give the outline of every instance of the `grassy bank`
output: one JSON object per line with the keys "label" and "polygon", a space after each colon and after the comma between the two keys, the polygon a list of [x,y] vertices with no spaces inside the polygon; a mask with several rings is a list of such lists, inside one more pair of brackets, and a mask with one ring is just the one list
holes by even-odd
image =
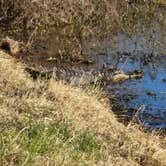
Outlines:
{"label": "grassy bank", "polygon": [[100,42],[107,39],[110,40],[114,34],[122,31],[129,34],[138,34],[139,32],[147,35],[146,27],[153,27],[152,20],[161,23],[164,27],[165,23],[165,18],[164,13],[162,13],[163,8],[159,7],[165,5],[165,1],[153,0],[127,1],[107,0],[109,1],[102,0],[98,1],[94,0],[85,0],[84,2],[80,0],[69,0],[57,1],[55,0],[51,1],[47,0],[45,1],[41,0],[35,1],[30,0],[16,1],[10,0],[12,1],[0,1],[0,9],[1,13],[0,28],[4,26],[5,32],[8,28],[11,30],[3,35],[13,35],[16,39],[24,41],[29,49],[37,54],[40,54],[64,59],[67,57],[78,57],[86,54],[86,47],[87,41],[91,41],[93,43],[88,43],[94,50],[99,48]]}
{"label": "grassy bank", "polygon": [[35,82],[24,71],[24,65],[18,62],[5,53],[0,50],[0,71],[1,75],[0,80],[0,151],[0,165],[44,165],[97,165],[146,165],[157,166],[166,164],[164,147],[166,148],[164,139],[160,139],[159,137],[152,134],[147,134],[140,131],[135,127],[131,125],[127,127],[117,121],[106,99],[95,95],[90,94],[81,89],[64,84],[53,80],[46,82],[39,80]]}
{"label": "grassy bank", "polygon": [[[126,127],[122,124],[118,122],[112,111],[107,98],[97,90],[84,90],[80,88],[67,85],[63,82],[54,80],[46,81],[40,79],[35,81],[24,71],[25,64],[22,63],[0,50],[0,165],[4,166],[9,165],[14,166],[33,165],[38,166],[67,165],[100,165],[135,166],[139,165],[148,166],[162,166],[166,165],[165,155],[166,153],[166,140],[152,133],[146,133],[139,130],[137,126],[131,124]],[[71,57],[75,60],[84,54],[84,41],[95,40],[95,48],[98,48],[101,40],[108,38],[120,31],[130,34],[136,32],[141,25],[143,30],[145,21],[149,27],[153,17],[165,26],[164,16],[157,7],[165,5],[165,1],[157,1],[152,0],[146,1],[135,1],[99,0],[85,0],[84,3],[80,0],[35,0],[18,0],[4,1],[0,0],[0,32],[2,31],[0,38],[8,35],[15,39],[24,42],[27,52],[22,56],[23,62],[24,58],[34,62],[42,61],[44,63],[49,58],[55,57],[63,60],[67,57]]]}

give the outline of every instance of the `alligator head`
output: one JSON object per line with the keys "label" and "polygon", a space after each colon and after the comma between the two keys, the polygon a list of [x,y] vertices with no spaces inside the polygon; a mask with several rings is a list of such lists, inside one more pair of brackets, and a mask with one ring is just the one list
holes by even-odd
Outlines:
{"label": "alligator head", "polygon": [[107,63],[106,62],[103,66],[102,70],[101,72],[103,76],[103,80],[107,81],[105,82],[111,82],[109,81],[117,83],[119,82],[123,82],[129,79],[137,79],[142,78],[144,74],[143,71],[135,70],[134,71],[129,73],[125,73],[123,70],[119,69],[115,66],[113,66]]}

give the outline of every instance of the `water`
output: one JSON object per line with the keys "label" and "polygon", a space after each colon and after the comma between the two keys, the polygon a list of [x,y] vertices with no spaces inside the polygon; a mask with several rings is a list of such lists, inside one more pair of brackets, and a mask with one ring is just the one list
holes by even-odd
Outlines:
{"label": "water", "polygon": [[[114,94],[119,100],[118,99],[118,104],[124,107],[124,109],[130,108],[133,110],[140,110],[139,112],[139,116],[140,120],[144,126],[145,126],[152,129],[162,128],[166,128],[166,85],[165,81],[166,77],[166,64],[160,60],[156,60],[156,67],[154,70],[151,63],[143,66],[142,66],[141,62],[138,58],[138,54],[136,60],[134,60],[130,58],[126,58],[125,64],[123,63],[119,63],[117,67],[122,68],[126,72],[133,71],[134,69],[138,69],[142,68],[144,72],[144,76],[142,79],[136,80],[130,80],[126,81],[123,83],[114,85],[113,83],[106,88],[110,95]],[[130,113],[126,113],[126,115],[130,116]]]}
{"label": "water", "polygon": [[[117,104],[123,107],[123,110],[132,110],[137,111],[138,117],[140,122],[145,126],[150,129],[166,129],[166,58],[165,51],[164,47],[158,48],[154,48],[152,43],[145,42],[142,44],[145,40],[143,37],[139,37],[135,43],[134,36],[130,37],[123,34],[118,34],[118,42],[117,47],[113,49],[109,49],[109,53],[107,56],[106,62],[112,65],[115,65],[122,70],[127,73],[136,70],[144,70],[144,78],[137,80],[128,80],[122,83],[118,84],[110,84],[106,89],[109,95],[115,96],[118,100]],[[130,111],[125,113],[125,116],[129,116],[129,117],[133,116],[133,112]],[[160,37],[163,36],[158,34],[155,39],[162,41]],[[115,110],[117,113],[122,110]]]}
{"label": "water", "polygon": [[[124,119],[131,120],[135,114],[142,125],[151,130],[156,129],[166,129],[166,71],[165,38],[166,35],[164,30],[156,24],[153,25],[155,30],[147,30],[144,34],[134,35],[130,35],[119,33],[115,38],[115,44],[113,40],[108,42],[105,50],[105,54],[100,55],[95,57],[96,63],[93,65],[86,67],[86,69],[97,68],[95,69],[100,70],[104,62],[112,66],[115,66],[121,69],[126,73],[132,72],[135,70],[140,70],[144,72],[144,77],[140,79],[131,79],[119,84],[110,83],[105,89],[111,99],[116,97],[117,101],[115,103],[116,107],[112,110],[121,118],[121,115],[123,115]],[[108,43],[110,43],[110,47],[108,47]]]}

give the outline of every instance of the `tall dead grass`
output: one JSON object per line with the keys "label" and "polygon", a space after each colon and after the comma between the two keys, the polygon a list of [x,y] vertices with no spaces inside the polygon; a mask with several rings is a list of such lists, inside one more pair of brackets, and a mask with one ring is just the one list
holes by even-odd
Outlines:
{"label": "tall dead grass", "polygon": [[122,30],[129,33],[131,32],[133,33],[137,31],[140,27],[144,28],[146,22],[151,22],[151,18],[161,18],[158,8],[159,5],[164,3],[158,1],[156,2],[152,0],[148,1],[136,1],[100,0],[83,0],[85,1],[77,0],[34,0],[36,1],[30,0],[15,1],[13,0],[8,1],[0,0],[0,6],[1,16],[0,23],[6,27],[9,27],[9,25],[14,28],[14,35],[20,39],[25,41],[28,47],[35,52],[39,52],[43,54],[59,55],[59,58],[63,57],[76,56],[80,56],[85,54],[84,49],[84,41],[94,39],[98,41],[108,38],[110,39],[113,34]]}
{"label": "tall dead grass", "polygon": [[0,127],[1,131],[0,136],[1,139],[0,144],[0,161],[1,165],[26,165],[30,164],[35,165],[90,165],[150,165],[154,166],[165,165],[165,139],[161,139],[157,136],[139,131],[136,126],[130,125],[127,127],[117,121],[110,107],[105,98],[99,100],[97,96],[87,94],[84,90],[51,80],[50,82],[43,82],[42,80],[32,81],[28,74],[24,72],[24,65],[17,62],[8,55],[1,51],[0,54],[0,71],[1,75],[0,80]]}
{"label": "tall dead grass", "polygon": [[[2,0],[0,4],[2,16],[1,17],[1,23],[8,26],[9,24],[15,26],[13,27],[21,28],[26,39],[29,45],[33,45],[31,44],[38,39],[42,40],[47,36],[49,36],[50,30],[50,26],[53,31],[51,35],[56,39],[63,42],[59,44],[59,54],[66,55],[70,54],[71,55],[77,54],[78,55],[82,54],[82,40],[86,38],[95,33],[101,34],[100,33],[102,29],[103,35],[107,27],[107,23],[109,19],[114,17],[118,15],[116,9],[116,1],[112,0],[107,1],[103,0],[99,1],[93,1],[87,0],[83,1],[77,0],[68,0],[58,1],[54,0],[52,1],[48,0],[46,1],[40,0],[34,1],[30,0],[16,1],[11,0],[7,2]],[[62,33],[56,33],[59,29]]]}

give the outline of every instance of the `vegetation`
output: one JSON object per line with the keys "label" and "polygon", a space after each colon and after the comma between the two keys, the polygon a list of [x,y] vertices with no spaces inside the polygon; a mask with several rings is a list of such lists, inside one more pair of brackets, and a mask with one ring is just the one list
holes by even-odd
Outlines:
{"label": "vegetation", "polygon": [[[159,7],[165,5],[165,1],[151,0],[130,1],[121,0],[123,1],[111,0],[106,1],[104,0],[86,0],[82,1],[78,0],[65,0],[61,1],[49,0],[38,0],[34,1],[30,0],[12,0],[8,1],[0,1],[1,21],[1,25],[5,28],[5,32],[8,28],[11,31],[6,34],[14,35],[17,39],[25,42],[30,51],[53,56],[64,59],[73,57],[76,58],[86,54],[85,46],[88,42],[93,51],[101,47],[99,42],[112,38],[112,35],[120,31],[123,31],[129,33],[138,33],[140,30],[147,34],[144,30],[147,25],[151,26],[151,22],[152,18],[164,25],[165,25],[165,18],[164,13],[161,13]],[[93,42],[93,41],[95,41],[95,47]]]}
{"label": "vegetation", "polygon": [[[35,81],[24,71],[25,65],[1,50],[0,52],[0,153],[0,165],[4,166],[9,165],[17,166],[26,165],[45,166],[60,165],[72,165],[120,165],[130,165],[161,166],[166,164],[165,156],[166,152],[166,140],[155,133],[146,133],[139,130],[137,125],[132,124],[125,126],[118,122],[113,112],[106,96],[96,87],[90,90],[84,90],[78,87],[73,87],[62,82],[53,80],[45,81],[39,79]],[[67,56],[75,57],[84,55],[83,48],[83,40],[89,40],[92,36],[100,41],[101,38],[109,37],[118,30],[129,31],[134,31],[136,26],[138,22],[132,22],[136,17],[143,18],[147,21],[154,16],[152,11],[157,10],[157,6],[163,5],[166,1],[132,1],[133,3],[126,1],[117,2],[112,0],[90,0],[81,1],[79,0],[63,0],[59,1],[49,0],[21,0],[12,0],[6,1],[0,0],[0,30],[4,31],[1,37],[7,35],[14,35],[17,39],[25,42],[29,54],[39,49],[41,54],[45,54],[45,47],[43,50],[43,45],[47,47],[46,41],[50,39],[53,44],[47,49],[56,49],[55,55],[62,59]],[[150,17],[146,18],[138,15],[139,11],[143,10],[142,5],[155,10],[144,10]],[[139,10],[135,10],[136,14],[131,17],[129,8],[135,8],[140,5]],[[164,23],[162,19],[160,23]]]}
{"label": "vegetation", "polygon": [[35,82],[29,78],[28,74],[24,72],[24,66],[13,59],[8,55],[1,51],[0,54],[0,70],[1,74],[0,81],[0,101],[1,105],[0,114],[0,124],[1,128],[0,137],[0,165],[86,165],[102,165],[100,164],[111,165],[164,165],[165,160],[164,155],[165,153],[163,148],[165,147],[164,140],[155,135],[139,131],[136,126],[132,125],[125,127],[117,121],[111,110],[106,98],[100,98],[99,95],[93,95],[78,88],[65,85],[61,82],[56,82],[53,80],[46,82],[39,80]]}

